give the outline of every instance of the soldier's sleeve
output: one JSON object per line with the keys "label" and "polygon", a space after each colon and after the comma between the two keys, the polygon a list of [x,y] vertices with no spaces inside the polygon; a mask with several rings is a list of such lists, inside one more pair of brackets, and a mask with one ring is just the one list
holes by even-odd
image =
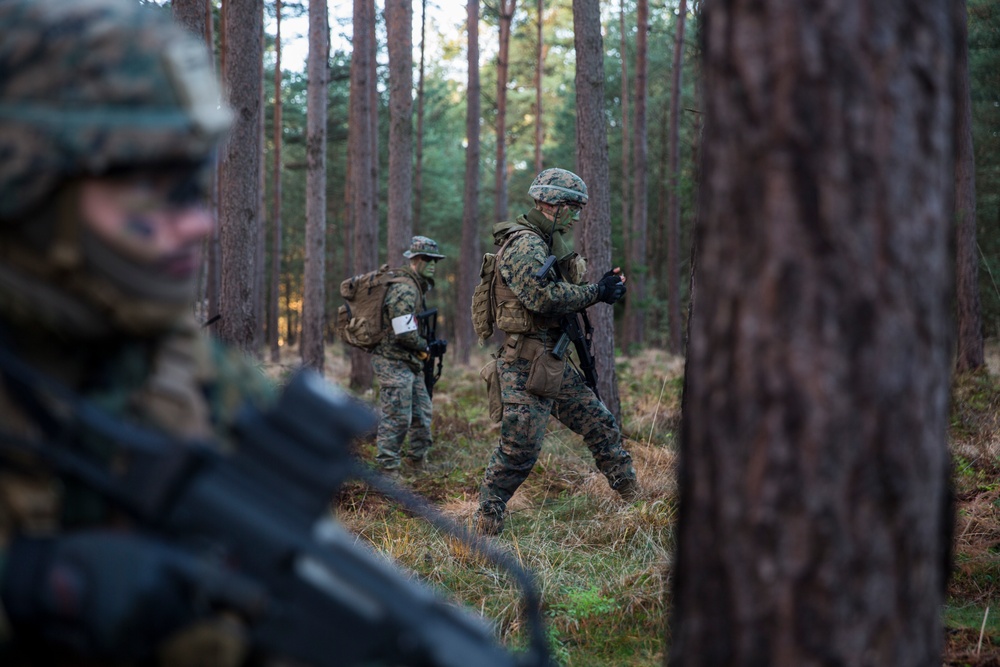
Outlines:
{"label": "soldier's sleeve", "polygon": [[532,311],[543,315],[556,316],[579,311],[594,303],[597,298],[597,288],[595,284],[577,285],[562,281],[556,281],[550,276],[539,278],[535,275],[547,259],[547,248],[539,238],[532,234],[522,234],[511,242],[504,251],[499,262],[499,270],[505,282],[525,307]]}
{"label": "soldier's sleeve", "polygon": [[384,313],[386,324],[392,332],[394,344],[407,349],[417,351],[426,350],[428,343],[419,333],[419,329],[416,317],[416,312],[419,295],[415,286],[406,281],[392,284],[386,292]]}

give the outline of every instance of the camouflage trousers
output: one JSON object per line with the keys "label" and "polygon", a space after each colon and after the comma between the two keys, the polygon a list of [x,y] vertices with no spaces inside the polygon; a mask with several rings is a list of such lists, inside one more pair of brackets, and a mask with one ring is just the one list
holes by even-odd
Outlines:
{"label": "camouflage trousers", "polygon": [[376,460],[383,469],[398,469],[401,464],[404,442],[409,431],[409,447],[404,456],[411,462],[417,464],[422,463],[432,444],[431,428],[432,405],[421,374],[413,371],[405,361],[391,360],[375,353],[372,357],[373,372],[379,384],[379,404],[381,416],[376,438],[377,450]]}
{"label": "camouflage trousers", "polygon": [[622,445],[622,437],[613,415],[586,384],[580,374],[570,365],[566,364],[560,394],[554,398],[540,398],[525,390],[531,362],[521,357],[510,361],[499,358],[498,365],[503,411],[499,445],[490,458],[480,492],[480,511],[485,514],[503,515],[508,501],[528,476],[539,456],[549,416],[553,416],[572,431],[582,436],[598,468],[613,489],[626,480],[635,480],[636,476],[630,455]]}

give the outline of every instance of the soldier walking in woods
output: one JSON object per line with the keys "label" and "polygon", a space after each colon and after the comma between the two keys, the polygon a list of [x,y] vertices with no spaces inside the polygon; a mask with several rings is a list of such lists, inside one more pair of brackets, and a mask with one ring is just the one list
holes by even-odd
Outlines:
{"label": "soldier walking in woods", "polygon": [[0,278],[0,620],[0,662],[6,665],[85,664],[237,665],[245,652],[242,628],[235,620],[186,608],[162,560],[165,546],[155,538],[130,532],[130,520],[76,478],[57,478],[43,452],[47,440],[69,441],[79,452],[106,462],[116,447],[101,430],[69,422],[63,390],[94,411],[182,438],[225,438],[241,404],[269,404],[273,391],[266,379],[239,356],[207,340],[191,315],[202,245],[215,224],[204,203],[213,168],[215,149],[230,123],[205,45],[169,20],[167,12],[127,0],[0,0]]}
{"label": "soldier walking in woods", "polygon": [[[614,417],[574,367],[551,353],[563,334],[559,317],[583,310],[598,302],[613,304],[625,294],[625,279],[617,268],[607,272],[597,284],[584,284],[585,260],[574,252],[570,232],[588,198],[586,185],[578,175],[563,169],[548,169],[537,175],[528,192],[536,207],[513,222],[497,223],[493,229],[497,252],[491,298],[493,323],[507,335],[497,355],[496,370],[502,404],[500,441],[487,466],[474,526],[481,535],[498,535],[503,529],[506,504],[529,474],[538,457],[550,414],[576,433],[581,434],[596,463],[612,488],[628,501],[640,493],[630,455],[622,446],[622,437]],[[538,275],[550,254],[558,260],[558,270]]]}
{"label": "soldier walking in woods", "polygon": [[432,417],[432,403],[423,375],[424,362],[432,355],[439,356],[444,353],[446,342],[442,339],[429,341],[421,333],[421,323],[418,316],[426,311],[425,295],[433,286],[437,261],[445,257],[434,240],[423,236],[413,236],[410,249],[403,253],[409,264],[395,271],[410,279],[391,282],[385,295],[382,320],[387,334],[373,350],[372,366],[379,385],[381,418],[377,434],[377,463],[385,470],[398,475],[404,456],[403,445],[409,431],[409,446],[405,454],[406,463],[414,467],[422,467],[432,443],[431,425]]}

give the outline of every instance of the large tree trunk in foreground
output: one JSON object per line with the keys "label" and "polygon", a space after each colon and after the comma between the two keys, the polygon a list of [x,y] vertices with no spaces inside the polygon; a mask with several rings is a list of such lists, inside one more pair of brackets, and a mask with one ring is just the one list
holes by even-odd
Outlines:
{"label": "large tree trunk in foreground", "polygon": [[946,497],[952,274],[948,251],[951,232],[954,149],[952,0],[843,0],[831,6],[764,0],[755,3],[713,2],[705,5],[704,83],[706,124],[695,299],[692,315],[681,437],[681,495],[669,665],[675,667],[760,666],[940,667],[948,517]]}

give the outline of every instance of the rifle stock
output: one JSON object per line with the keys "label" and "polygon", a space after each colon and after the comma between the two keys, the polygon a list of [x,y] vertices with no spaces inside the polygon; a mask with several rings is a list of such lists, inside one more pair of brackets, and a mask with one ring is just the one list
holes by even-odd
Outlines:
{"label": "rifle stock", "polygon": [[438,309],[433,307],[416,315],[420,328],[420,333],[427,340],[429,347],[429,357],[424,360],[423,367],[424,383],[428,393],[429,397],[433,398],[433,389],[440,377],[443,369],[443,360],[444,350],[435,344],[439,340],[436,335],[437,315]]}

